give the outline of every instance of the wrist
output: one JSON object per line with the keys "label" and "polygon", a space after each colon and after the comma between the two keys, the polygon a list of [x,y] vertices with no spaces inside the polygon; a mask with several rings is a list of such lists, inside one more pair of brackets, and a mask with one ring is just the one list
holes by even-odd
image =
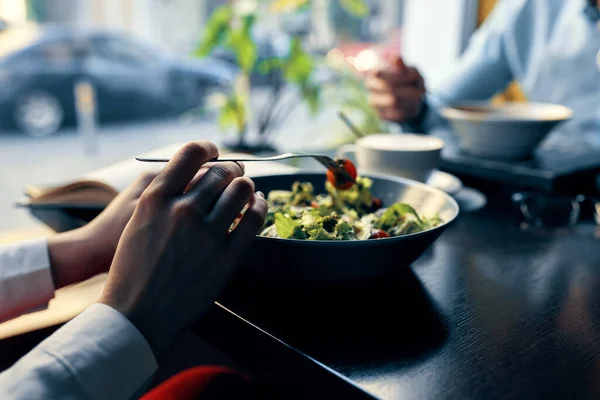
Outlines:
{"label": "wrist", "polygon": [[85,280],[100,273],[108,271],[110,267],[116,250],[117,242],[113,243],[110,239],[110,235],[97,228],[92,223],[78,229],[80,247],[85,253],[83,256],[85,263],[84,265],[80,265],[86,276]]}
{"label": "wrist", "polygon": [[162,360],[176,341],[181,332],[173,329],[176,324],[169,321],[159,321],[154,318],[147,319],[137,318],[131,318],[131,316],[127,318],[138,330],[146,340],[154,355],[157,360]]}
{"label": "wrist", "polygon": [[103,293],[99,300],[99,303],[109,306],[125,317],[140,333],[145,339],[152,351],[156,360],[161,360],[178,337],[179,332],[172,328],[177,325],[174,321],[160,321],[156,314],[160,315],[160,312],[150,312],[139,310],[135,296],[130,296],[131,293],[120,292],[119,289],[113,289],[108,283]]}
{"label": "wrist", "polygon": [[48,238],[48,250],[52,276],[54,284],[57,289],[68,285],[83,281],[93,276],[100,271],[98,265],[100,261],[95,253],[93,243],[91,243],[90,236],[84,228],[80,228],[75,230],[55,235]]}
{"label": "wrist", "polygon": [[408,131],[414,133],[426,133],[423,124],[425,120],[428,110],[429,106],[426,100],[426,96],[422,96],[421,105],[418,114],[414,117],[406,120],[401,123],[401,128],[402,126],[403,131]]}

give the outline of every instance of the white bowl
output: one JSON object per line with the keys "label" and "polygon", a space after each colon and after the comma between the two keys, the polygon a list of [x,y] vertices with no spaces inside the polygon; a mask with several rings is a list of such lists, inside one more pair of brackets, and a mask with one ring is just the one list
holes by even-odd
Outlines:
{"label": "white bowl", "polygon": [[441,139],[432,136],[411,134],[376,134],[366,136],[357,140],[355,144],[342,146],[338,149],[337,158],[347,158],[349,154],[354,154],[360,171],[370,173],[400,176],[422,182],[426,182],[439,164],[444,143]]}
{"label": "white bowl", "polygon": [[471,154],[482,157],[510,159],[521,159],[530,156],[535,148],[553,128],[572,117],[573,111],[569,108],[561,105],[537,103],[507,103],[498,106],[481,102],[471,102],[441,109],[442,116],[447,119],[461,140],[461,148]]}

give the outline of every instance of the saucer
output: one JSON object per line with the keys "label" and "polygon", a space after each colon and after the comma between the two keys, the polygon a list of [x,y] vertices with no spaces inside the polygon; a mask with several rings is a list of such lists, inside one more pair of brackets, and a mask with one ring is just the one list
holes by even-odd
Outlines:
{"label": "saucer", "polygon": [[479,210],[483,208],[487,203],[487,199],[485,195],[479,191],[473,188],[465,187],[453,196],[459,205],[461,213],[468,212],[474,212]]}
{"label": "saucer", "polygon": [[443,191],[451,195],[455,194],[462,190],[463,185],[460,179],[455,176],[448,173],[437,170],[435,170],[431,175],[427,182],[427,184]]}

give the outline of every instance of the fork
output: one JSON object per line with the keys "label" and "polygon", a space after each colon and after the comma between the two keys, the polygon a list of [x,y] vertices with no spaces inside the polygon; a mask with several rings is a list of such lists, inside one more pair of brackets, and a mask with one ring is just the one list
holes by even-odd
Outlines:
{"label": "fork", "polygon": [[[287,152],[276,156],[267,157],[245,158],[241,157],[227,158],[219,158],[210,160],[211,163],[222,162],[261,162],[278,161],[295,158],[313,158],[324,166],[329,170],[331,170],[336,174],[343,176],[348,181],[356,183],[355,179],[349,175],[347,171],[333,159],[327,156],[316,154],[294,153]],[[170,158],[159,158],[135,157],[136,161],[145,162],[164,163],[169,162]]]}

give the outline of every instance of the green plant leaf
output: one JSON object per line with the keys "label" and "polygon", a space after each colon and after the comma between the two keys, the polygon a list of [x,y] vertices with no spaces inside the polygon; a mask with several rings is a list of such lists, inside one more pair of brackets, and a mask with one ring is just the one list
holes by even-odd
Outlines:
{"label": "green plant leaf", "polygon": [[257,58],[257,46],[253,39],[252,32],[256,19],[256,15],[253,13],[242,15],[240,26],[238,29],[232,31],[229,42],[229,48],[234,51],[239,66],[244,72],[249,73],[254,69]]}
{"label": "green plant leaf", "polygon": [[314,68],[314,63],[312,57],[303,48],[300,38],[296,37],[292,39],[290,53],[284,65],[284,76],[287,81],[302,85],[308,83]]}
{"label": "green plant leaf", "polygon": [[294,12],[302,9],[310,5],[310,0],[275,0],[271,2],[271,11],[275,13]]}
{"label": "green plant leaf", "polygon": [[231,6],[226,5],[218,8],[212,13],[210,18],[206,25],[201,41],[193,52],[193,55],[197,57],[206,57],[218,46],[225,42],[231,30],[231,22],[233,15],[233,11]]}
{"label": "green plant leaf", "polygon": [[[354,115],[360,130],[367,134],[389,132],[389,128],[381,121],[375,109],[369,103],[367,90],[362,79],[345,66],[333,65],[330,61],[327,65],[336,73],[335,85],[328,85],[322,88],[324,100],[327,103],[333,104],[341,108],[344,112]],[[345,133],[350,134],[345,128]]]}
{"label": "green plant leaf", "polygon": [[363,0],[339,0],[339,4],[344,10],[350,14],[355,17],[362,17],[366,16],[369,12],[369,8],[367,3]]}
{"label": "green plant leaf", "polygon": [[256,63],[257,55],[257,48],[255,43],[247,32],[246,33],[243,28],[238,30],[231,32],[230,39],[228,43],[229,48],[234,51],[239,66],[244,72],[249,73],[252,71]]}
{"label": "green plant leaf", "polygon": [[308,107],[311,114],[313,115],[317,114],[320,108],[320,88],[315,85],[307,85],[301,88],[302,96]]}
{"label": "green plant leaf", "polygon": [[256,21],[256,14],[252,13],[250,13],[242,16],[241,21],[241,30],[244,32],[249,36],[251,36],[253,27]]}
{"label": "green plant leaf", "polygon": [[274,70],[282,68],[283,64],[282,60],[278,58],[270,58],[264,60],[259,63],[257,68],[259,73],[263,74],[267,74]]}
{"label": "green plant leaf", "polygon": [[245,96],[235,92],[234,92],[228,96],[220,111],[218,122],[222,129],[226,129],[233,126],[238,132],[242,132],[246,124],[246,119],[247,113]]}
{"label": "green plant leaf", "polygon": [[237,126],[237,116],[234,110],[229,107],[225,106],[221,109],[218,120],[221,129],[226,129],[233,126]]}

